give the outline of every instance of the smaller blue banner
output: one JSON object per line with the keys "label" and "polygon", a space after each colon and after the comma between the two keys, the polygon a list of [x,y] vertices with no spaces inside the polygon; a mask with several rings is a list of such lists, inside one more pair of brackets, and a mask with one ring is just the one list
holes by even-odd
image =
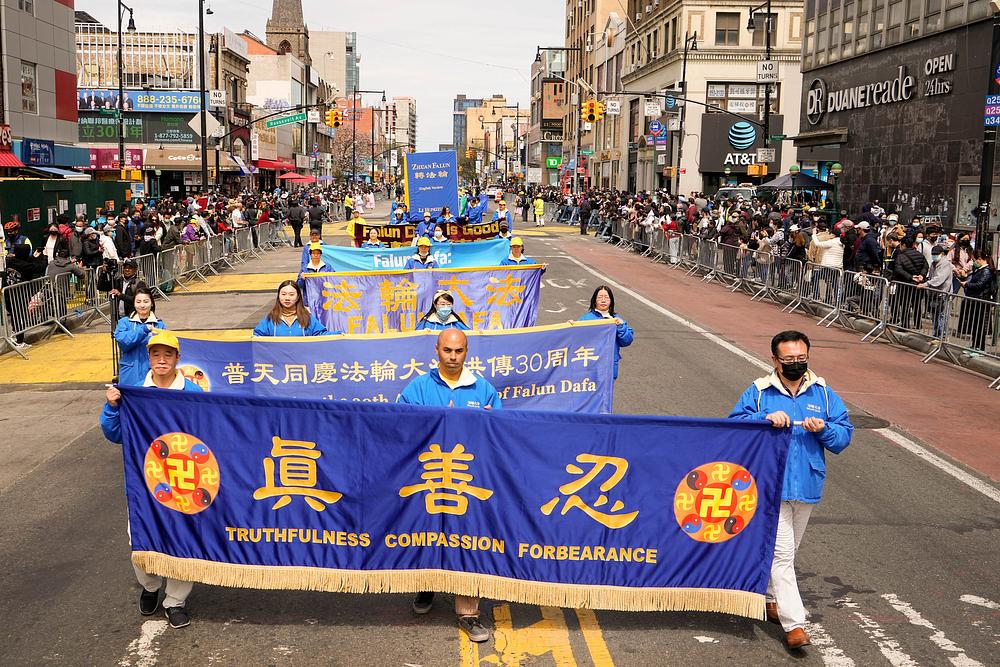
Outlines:
{"label": "smaller blue banner", "polygon": [[[328,245],[323,246],[323,259],[335,272],[382,271],[402,269],[409,258],[416,254],[416,249],[410,246],[391,248],[367,249]],[[509,241],[505,239],[493,239],[485,241],[434,244],[430,253],[438,267],[465,268],[491,266],[498,266],[510,253]]]}
{"label": "smaller blue banner", "polygon": [[54,164],[55,145],[53,141],[26,138],[21,141],[22,162],[27,165],[49,166]]}
{"label": "smaller blue banner", "polygon": [[426,210],[437,217],[444,206],[448,206],[453,215],[458,215],[458,183],[457,160],[455,151],[404,153],[405,182],[407,205],[412,214],[421,217]]}

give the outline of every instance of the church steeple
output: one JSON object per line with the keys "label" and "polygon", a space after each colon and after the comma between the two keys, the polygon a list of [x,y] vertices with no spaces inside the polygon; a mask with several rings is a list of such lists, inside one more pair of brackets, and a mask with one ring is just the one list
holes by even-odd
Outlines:
{"label": "church steeple", "polygon": [[309,53],[309,37],[308,30],[304,23],[301,0],[273,0],[272,13],[266,24],[266,44],[280,53],[291,53],[307,64],[311,65],[311,59]]}

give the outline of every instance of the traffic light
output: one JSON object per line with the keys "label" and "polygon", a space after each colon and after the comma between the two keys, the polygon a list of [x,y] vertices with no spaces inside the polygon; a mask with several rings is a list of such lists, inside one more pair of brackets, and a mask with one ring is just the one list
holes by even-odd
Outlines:
{"label": "traffic light", "polygon": [[473,159],[475,155],[475,152],[471,149],[467,149],[466,152],[466,158],[469,159]]}
{"label": "traffic light", "polygon": [[326,111],[325,117],[325,121],[327,125],[334,128],[339,128],[343,123],[343,112],[338,108],[334,107]]}
{"label": "traffic light", "polygon": [[593,122],[598,119],[597,112],[598,101],[592,99],[586,101],[581,104],[581,119],[587,122]]}
{"label": "traffic light", "polygon": [[605,113],[606,108],[604,102],[597,101],[595,104],[595,108],[596,116],[595,120],[598,121],[603,120]]}

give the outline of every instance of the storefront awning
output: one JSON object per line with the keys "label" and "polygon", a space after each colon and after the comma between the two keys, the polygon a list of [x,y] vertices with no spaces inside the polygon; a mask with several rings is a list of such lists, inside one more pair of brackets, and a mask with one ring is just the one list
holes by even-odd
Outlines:
{"label": "storefront awning", "polygon": [[92,180],[91,175],[73,170],[54,167],[30,166],[26,166],[26,171],[36,172],[45,177],[53,178],[61,178],[67,180],[76,180],[87,181]]}
{"label": "storefront awning", "polygon": [[296,168],[294,164],[282,161],[262,159],[258,159],[256,162],[256,166],[260,169],[268,169],[278,171],[286,171],[293,170]]}
{"label": "storefront awning", "polygon": [[252,172],[246,164],[241,157],[233,154],[227,154],[227,157],[236,164],[239,168],[240,172],[242,176],[250,176]]}
{"label": "storefront awning", "polygon": [[0,167],[24,167],[25,165],[21,161],[14,153],[7,151],[2,151],[0,154]]}

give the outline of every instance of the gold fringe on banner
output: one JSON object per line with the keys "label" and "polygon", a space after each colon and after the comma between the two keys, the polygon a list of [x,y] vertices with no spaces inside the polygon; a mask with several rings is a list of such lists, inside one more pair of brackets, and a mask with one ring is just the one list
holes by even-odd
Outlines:
{"label": "gold fringe on banner", "polygon": [[235,588],[304,590],[349,593],[406,593],[432,591],[545,606],[631,611],[697,611],[725,613],[756,619],[764,619],[764,599],[762,595],[744,591],[700,588],[651,588],[584,585],[529,581],[482,574],[436,570],[344,570],[308,567],[245,565],[176,557],[149,551],[137,551],[132,554],[132,561],[147,573],[178,579]]}

